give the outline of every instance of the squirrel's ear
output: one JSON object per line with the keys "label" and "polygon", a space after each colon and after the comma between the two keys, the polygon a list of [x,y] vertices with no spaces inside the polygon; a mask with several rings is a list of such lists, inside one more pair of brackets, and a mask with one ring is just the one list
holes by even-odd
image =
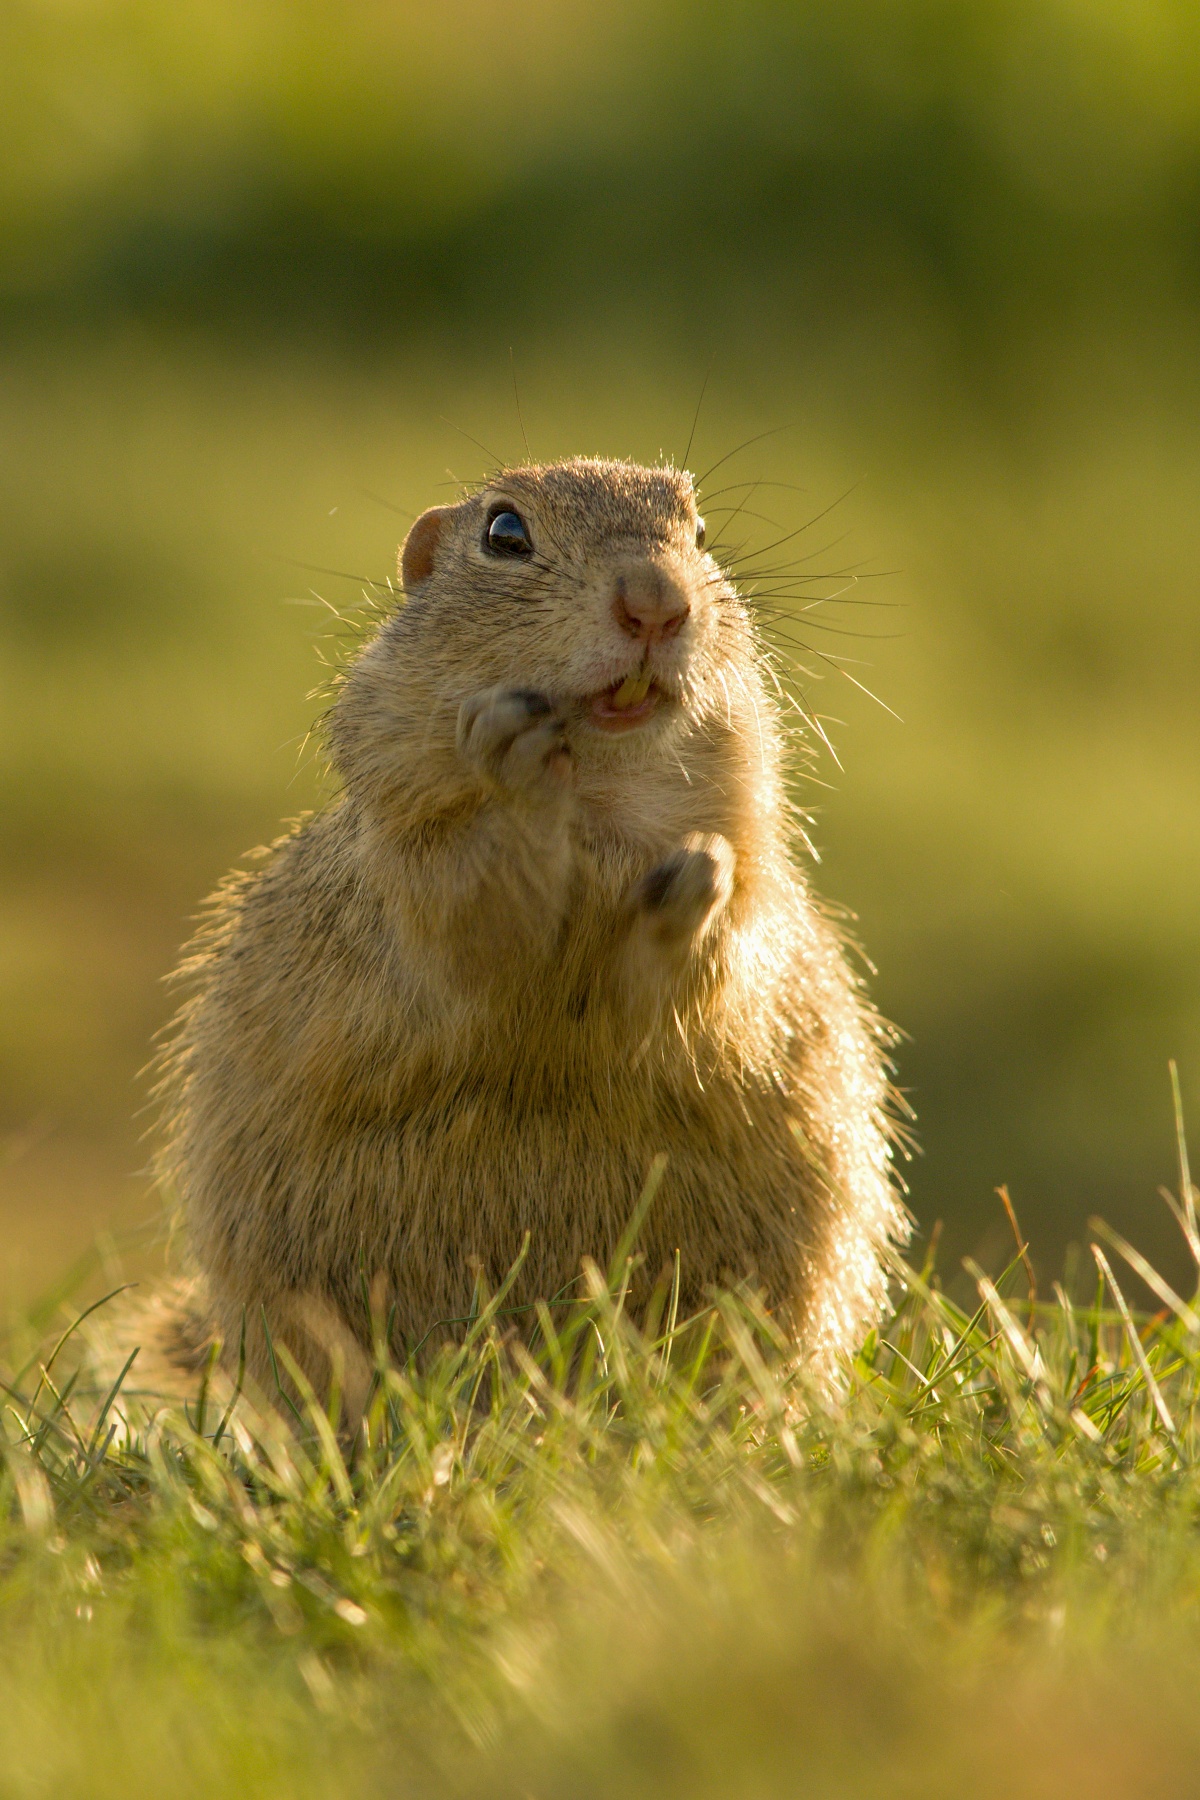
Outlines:
{"label": "squirrel's ear", "polygon": [[399,573],[405,590],[423,581],[433,572],[437,549],[445,520],[452,509],[448,507],[436,507],[428,510],[415,521],[401,547],[399,558]]}

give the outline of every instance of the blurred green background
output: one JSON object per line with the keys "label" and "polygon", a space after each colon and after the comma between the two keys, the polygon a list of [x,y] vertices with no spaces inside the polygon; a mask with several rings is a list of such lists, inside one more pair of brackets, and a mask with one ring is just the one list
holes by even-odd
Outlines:
{"label": "blurred green background", "polygon": [[[101,1227],[151,1213],[137,1073],[169,1005],[160,984],[198,900],[233,859],[315,798],[304,738],[328,614],[389,573],[408,516],[522,447],[512,373],[533,452],[683,456],[706,379],[690,460],[718,505],[744,505],[727,535],[754,547],[826,514],[793,541],[796,585],[770,631],[836,746],[810,788],[826,891],[856,911],[883,1009],[909,1033],[898,1066],[919,1116],[923,1153],[910,1172],[921,1223],[944,1217],[949,1255],[1007,1256],[993,1185],[1006,1180],[1047,1275],[1098,1208],[1169,1264],[1172,1227],[1153,1191],[1173,1170],[1169,1056],[1200,1121],[1200,605],[1200,19],[1196,5],[1108,0],[637,0],[442,0],[8,0],[0,14],[0,859],[0,1290],[19,1299]],[[843,583],[800,580],[852,567],[870,576],[828,608],[801,609]]]}

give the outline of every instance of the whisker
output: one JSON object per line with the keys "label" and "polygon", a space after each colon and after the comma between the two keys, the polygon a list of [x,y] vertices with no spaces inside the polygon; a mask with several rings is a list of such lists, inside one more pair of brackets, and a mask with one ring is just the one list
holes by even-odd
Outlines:
{"label": "whisker", "polygon": [[805,647],[814,655],[834,668],[848,681],[899,722],[904,722],[898,713],[870,689],[847,670],[841,667],[839,661],[814,647]]}
{"label": "whisker", "polygon": [[510,345],[510,360],[514,397],[522,438],[528,459],[531,464],[535,461],[529,443],[524,424],[517,382],[513,347]]}
{"label": "whisker", "polygon": [[772,570],[755,570],[741,572],[750,580],[778,585],[793,580],[809,584],[814,581],[853,578],[856,582],[892,578],[904,572],[897,569],[878,570],[867,568],[861,562],[825,571],[801,571],[797,564],[782,565]]}
{"label": "whisker", "polygon": [[765,478],[758,478],[728,484],[705,497],[707,503],[712,499],[746,486],[755,486],[772,487],[803,494],[807,494],[810,490],[798,484]]}
{"label": "whisker", "polygon": [[[853,528],[849,528],[823,545],[810,551],[806,555],[797,557],[794,562],[793,566],[798,568],[827,553],[852,535]],[[754,553],[754,560],[759,555],[768,553],[765,548],[763,551]]]}
{"label": "whisker", "polygon": [[734,457],[753,445],[775,435],[779,435],[789,430],[795,429],[795,423],[791,422],[759,433],[745,440],[722,457],[697,479],[696,484],[697,490],[719,468]]}
{"label": "whisker", "polygon": [[398,585],[393,578],[377,580],[361,574],[307,563],[290,557],[268,552],[272,560],[279,561],[295,568],[318,573],[336,578],[349,580],[391,593],[399,592]]}
{"label": "whisker", "polygon": [[861,483],[855,482],[841,494],[809,519],[806,523],[753,553],[755,558],[766,554],[801,535],[843,503],[857,490]]}
{"label": "whisker", "polygon": [[398,506],[394,503],[366,488],[360,487],[356,490],[361,496],[410,521],[414,520],[418,515]]}
{"label": "whisker", "polygon": [[[900,641],[907,637],[907,633],[862,632],[812,619],[806,619],[803,623],[806,629],[825,632],[859,641],[874,643]],[[799,624],[792,615],[767,615],[763,618],[764,628],[784,636],[784,624]],[[803,643],[803,639],[798,638],[789,641]]]}
{"label": "whisker", "polygon": [[781,522],[761,513],[741,505],[737,507],[727,505],[714,507],[705,502],[705,516],[716,514],[728,513],[731,518],[740,515],[766,523],[776,530],[784,530]]}
{"label": "whisker", "polygon": [[713,364],[711,360],[703,379],[689,436],[683,457],[681,466],[686,469],[699,420],[705,395],[711,374]]}
{"label": "whisker", "polygon": [[798,619],[821,610],[848,608],[865,605],[877,610],[891,603],[876,601],[860,601],[845,588],[835,590],[832,594],[808,593],[779,593],[750,588],[743,590],[746,603],[762,610],[772,610],[781,616]]}
{"label": "whisker", "polygon": [[[744,510],[745,500],[738,507],[733,510],[731,517],[727,520],[723,529],[728,530],[732,523]],[[751,498],[757,490],[757,486],[752,486],[746,499]]]}
{"label": "whisker", "polygon": [[[497,469],[504,467],[506,462],[505,458],[499,457],[478,439],[444,415],[438,415],[441,420],[481,450],[488,458],[493,467]],[[454,471],[447,471],[453,476]]]}

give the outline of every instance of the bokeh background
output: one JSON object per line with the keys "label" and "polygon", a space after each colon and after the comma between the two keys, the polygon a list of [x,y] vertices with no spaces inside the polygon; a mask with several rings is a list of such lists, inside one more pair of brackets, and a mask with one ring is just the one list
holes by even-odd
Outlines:
{"label": "bokeh background", "polygon": [[[763,589],[772,640],[832,741],[807,786],[826,889],[856,912],[883,1009],[908,1032],[898,1067],[921,1122],[911,1201],[924,1226],[945,1218],[945,1256],[1008,1257],[994,1185],[1006,1181],[1047,1276],[1098,1209],[1170,1265],[1172,1226],[1154,1190],[1174,1168],[1169,1058],[1200,1121],[1200,605],[1200,15],[1181,0],[442,0],[4,0],[0,24],[0,1120],[0,1291],[23,1300],[96,1234],[152,1215],[138,1073],[169,1004],[161,983],[198,901],[232,860],[313,801],[319,780],[304,740],[333,616],[389,572],[409,516],[524,445],[543,457],[572,452],[683,457],[708,478],[709,510],[751,566],[796,565]],[[756,565],[753,549],[800,532]]]}

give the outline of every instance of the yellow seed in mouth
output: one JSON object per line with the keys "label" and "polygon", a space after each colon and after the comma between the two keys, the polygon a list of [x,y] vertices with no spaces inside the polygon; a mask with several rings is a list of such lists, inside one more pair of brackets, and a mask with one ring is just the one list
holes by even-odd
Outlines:
{"label": "yellow seed in mouth", "polygon": [[624,710],[638,703],[645,697],[652,680],[651,674],[645,671],[626,677],[612,699],[612,704],[615,708]]}

